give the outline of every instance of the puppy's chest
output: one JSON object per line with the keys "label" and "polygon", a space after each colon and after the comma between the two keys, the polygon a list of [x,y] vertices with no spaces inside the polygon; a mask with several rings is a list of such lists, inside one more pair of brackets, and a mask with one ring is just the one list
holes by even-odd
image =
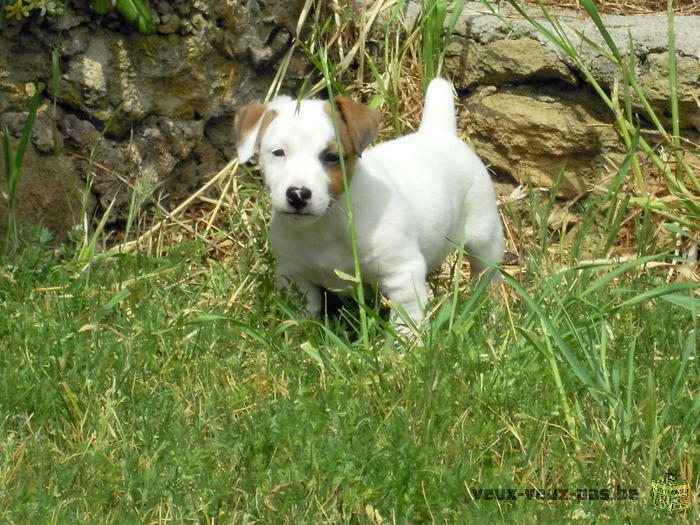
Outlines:
{"label": "puppy's chest", "polygon": [[285,231],[281,229],[273,228],[270,233],[271,244],[277,260],[278,272],[290,278],[302,278],[327,288],[342,288],[350,284],[337,276],[336,270],[349,274],[353,274],[353,256],[347,232],[335,229],[328,231],[314,228],[302,229],[298,231]]}

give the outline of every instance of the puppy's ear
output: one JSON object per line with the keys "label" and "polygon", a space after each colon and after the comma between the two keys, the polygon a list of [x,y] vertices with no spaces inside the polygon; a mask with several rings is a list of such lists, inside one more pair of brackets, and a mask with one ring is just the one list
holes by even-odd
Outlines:
{"label": "puppy's ear", "polygon": [[[341,131],[341,135],[344,140],[349,139],[354,153],[360,156],[361,152],[367,147],[377,134],[379,126],[379,115],[373,110],[367,106],[358,103],[342,95],[335,96],[335,103],[339,117],[341,118],[347,129]],[[343,132],[343,131],[347,131],[347,138]],[[327,112],[330,113],[330,108],[327,108]]]}
{"label": "puppy's ear", "polygon": [[243,106],[236,115],[234,122],[234,129],[236,137],[236,144],[239,161],[241,163],[245,163],[253,156],[268,125],[277,115],[276,111],[268,109],[267,105],[260,104]]}

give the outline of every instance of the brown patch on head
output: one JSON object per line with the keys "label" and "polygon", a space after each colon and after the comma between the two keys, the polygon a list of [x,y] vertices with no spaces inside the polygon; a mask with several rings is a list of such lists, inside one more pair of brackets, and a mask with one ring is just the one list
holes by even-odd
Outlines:
{"label": "brown patch on head", "polygon": [[264,114],[258,133],[258,136],[256,144],[259,146],[261,139],[270,123],[277,117],[277,111],[271,110]]}
{"label": "brown patch on head", "polygon": [[[338,118],[338,123],[341,139],[346,150],[346,155],[349,150],[359,156],[377,134],[379,125],[379,117],[377,113],[369,107],[355,102],[347,97],[340,95],[335,98],[336,114]],[[333,119],[333,112],[331,111],[330,102],[325,107],[326,113]]]}
{"label": "brown patch on head", "polygon": [[266,105],[260,104],[256,104],[254,105],[247,105],[240,108],[235,117],[234,122],[234,129],[237,141],[241,142],[246,138],[249,133],[253,132],[258,122],[266,110]]}
{"label": "brown patch on head", "polygon": [[[273,110],[268,111],[266,105],[260,104],[243,106],[238,112],[234,120],[234,130],[236,137],[237,147],[240,149],[243,144],[247,144],[249,151],[244,154],[246,158],[250,156],[258,149],[262,136],[272,120],[277,116],[277,112]],[[253,141],[252,133],[256,134]]]}
{"label": "brown patch on head", "polygon": [[[327,148],[322,154],[322,163],[324,154],[330,153],[341,154],[341,148],[347,178],[349,183],[356,160],[377,134],[379,125],[379,116],[375,111],[346,97],[340,95],[334,98],[337,118],[338,130],[342,148],[338,144],[336,140],[332,140]],[[329,176],[329,192],[336,197],[342,194],[343,190],[342,173],[340,162],[334,164],[326,163],[325,169]],[[333,112],[328,102],[324,109],[332,120]]]}
{"label": "brown patch on head", "polygon": [[[340,149],[336,140],[332,140],[322,154],[320,159],[329,178],[329,193],[335,197],[342,195],[344,189],[342,171],[341,165],[339,161],[334,163],[324,162],[324,158],[328,155],[338,155],[340,158]],[[344,155],[343,156],[346,175],[348,184],[350,182],[357,156],[354,152],[347,153],[348,147],[343,146]]]}

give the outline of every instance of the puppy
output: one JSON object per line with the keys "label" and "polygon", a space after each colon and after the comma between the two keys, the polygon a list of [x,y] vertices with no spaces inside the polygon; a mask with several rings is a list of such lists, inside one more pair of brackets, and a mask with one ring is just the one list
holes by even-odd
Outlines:
{"label": "puppy", "polygon": [[[451,83],[439,78],[429,83],[419,131],[365,150],[378,131],[379,119],[374,111],[343,96],[335,96],[334,107],[326,100],[297,100],[281,95],[265,105],[249,105],[240,109],[235,122],[239,162],[244,163],[259,149],[259,162],[273,207],[269,236],[275,256],[278,287],[295,286],[305,295],[309,314],[317,315],[322,305],[322,289],[345,289],[350,283],[341,274],[354,275],[354,261],[341,166],[343,156],[362,281],[376,284],[391,302],[401,307],[416,325],[422,321],[428,297],[426,274],[439,267],[449,253],[462,243],[470,260],[472,275],[477,276],[502,260],[504,241],[494,190],[486,168],[474,152],[457,135],[455,110]],[[497,278],[497,272],[491,272],[489,278]]]}

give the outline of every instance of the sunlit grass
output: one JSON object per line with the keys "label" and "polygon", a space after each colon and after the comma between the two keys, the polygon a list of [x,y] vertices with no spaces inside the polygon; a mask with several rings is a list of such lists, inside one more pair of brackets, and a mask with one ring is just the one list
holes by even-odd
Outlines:
{"label": "sunlit grass", "polygon": [[666,260],[656,255],[621,266],[585,266],[550,274],[538,271],[536,260],[521,284],[509,280],[502,291],[468,290],[459,294],[451,330],[447,329],[454,304],[444,302],[419,342],[396,340],[370,315],[368,343],[339,319],[321,323],[301,318],[275,293],[270,269],[241,282],[249,263],[268,268],[266,261],[216,262],[206,260],[206,248],[197,241],[171,247],[171,257],[121,256],[95,263],[89,286],[75,274],[78,268],[47,257],[37,238],[22,249],[16,265],[3,267],[0,370],[0,403],[2,436],[0,514],[4,521],[23,522],[52,514],[56,520],[159,520],[335,522],[368,518],[368,506],[390,523],[410,520],[460,522],[470,517],[519,519],[538,514],[544,519],[567,519],[580,506],[597,519],[653,518],[654,510],[647,501],[566,503],[522,501],[500,505],[472,501],[466,487],[536,487],[637,488],[646,495],[650,481],[669,469],[691,469],[696,457],[698,416],[696,346],[698,302],[683,284],[670,289],[652,263]]}

